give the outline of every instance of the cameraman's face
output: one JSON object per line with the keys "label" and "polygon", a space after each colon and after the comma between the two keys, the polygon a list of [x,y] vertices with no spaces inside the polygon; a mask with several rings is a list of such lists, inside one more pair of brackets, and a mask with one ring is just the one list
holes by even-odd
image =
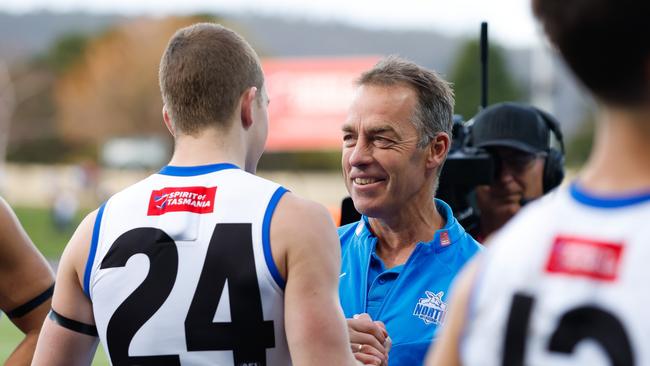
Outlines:
{"label": "cameraman's face", "polygon": [[514,149],[505,147],[497,147],[488,149],[496,159],[497,167],[497,177],[490,186],[480,186],[476,188],[477,198],[477,203],[483,215],[493,215],[504,216],[504,219],[508,219],[520,209],[522,202],[538,198],[543,195],[543,177],[544,157]]}

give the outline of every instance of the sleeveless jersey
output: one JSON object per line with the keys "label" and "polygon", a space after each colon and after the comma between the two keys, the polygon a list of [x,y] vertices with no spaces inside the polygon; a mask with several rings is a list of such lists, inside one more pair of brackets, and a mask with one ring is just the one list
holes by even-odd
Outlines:
{"label": "sleeveless jersey", "polygon": [[277,203],[286,190],[277,184],[245,172],[230,163],[194,167],[176,167],[170,166],[113,196],[98,210],[84,281],[84,290],[91,299],[97,328],[103,346],[113,365],[214,365],[237,366],[291,365],[284,327],[284,282],[273,261],[269,241],[270,221]]}
{"label": "sleeveless jersey", "polygon": [[650,304],[650,293],[647,289],[650,282],[650,194],[607,198],[592,196],[575,183],[568,187],[559,189],[527,207],[495,236],[479,266],[468,308],[468,315],[460,347],[463,365],[590,365],[650,365],[650,317],[647,309]]}

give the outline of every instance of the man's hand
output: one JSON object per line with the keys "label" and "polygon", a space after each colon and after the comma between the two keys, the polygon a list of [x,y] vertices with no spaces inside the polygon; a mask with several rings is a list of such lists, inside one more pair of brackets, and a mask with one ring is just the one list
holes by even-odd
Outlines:
{"label": "man's hand", "polygon": [[388,364],[388,354],[391,345],[391,341],[384,324],[379,321],[373,321],[367,313],[354,315],[353,319],[346,319],[353,353],[356,359],[366,365],[377,365],[379,366]]}

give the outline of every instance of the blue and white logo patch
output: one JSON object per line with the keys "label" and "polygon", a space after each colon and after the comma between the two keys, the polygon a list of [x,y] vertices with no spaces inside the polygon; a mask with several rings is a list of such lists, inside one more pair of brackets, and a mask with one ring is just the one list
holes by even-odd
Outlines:
{"label": "blue and white logo patch", "polygon": [[447,304],[441,300],[445,293],[442,291],[435,293],[429,291],[425,291],[426,297],[419,299],[413,312],[413,315],[424,321],[426,325],[432,324],[441,325],[444,321],[447,305]]}

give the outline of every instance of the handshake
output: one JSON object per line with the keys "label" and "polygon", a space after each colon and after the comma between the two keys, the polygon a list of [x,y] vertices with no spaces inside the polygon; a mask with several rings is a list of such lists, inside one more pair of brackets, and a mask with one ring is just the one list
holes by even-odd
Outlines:
{"label": "handshake", "polygon": [[373,321],[367,313],[355,314],[352,319],[346,319],[350,337],[351,347],[356,360],[366,365],[388,366],[388,354],[390,350],[392,342],[388,334],[384,323],[380,321]]}

